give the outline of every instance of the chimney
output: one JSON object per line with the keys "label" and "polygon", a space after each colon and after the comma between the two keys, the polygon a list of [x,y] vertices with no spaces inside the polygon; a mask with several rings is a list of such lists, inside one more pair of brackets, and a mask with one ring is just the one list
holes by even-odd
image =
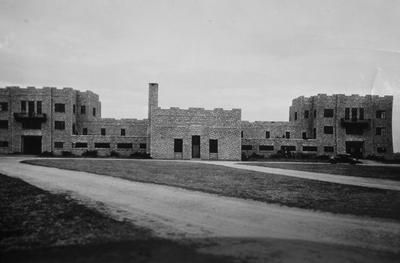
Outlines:
{"label": "chimney", "polygon": [[148,118],[150,122],[151,114],[151,110],[158,107],[158,83],[149,83],[149,93],[148,110]]}

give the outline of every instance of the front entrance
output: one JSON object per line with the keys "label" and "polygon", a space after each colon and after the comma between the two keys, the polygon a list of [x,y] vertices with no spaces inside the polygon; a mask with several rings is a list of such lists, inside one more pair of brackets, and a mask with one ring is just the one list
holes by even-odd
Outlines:
{"label": "front entrance", "polygon": [[40,136],[22,136],[22,152],[25,154],[40,154],[42,151],[42,137]]}
{"label": "front entrance", "polygon": [[194,136],[192,136],[192,158],[200,158],[200,136],[196,135]]}
{"label": "front entrance", "polygon": [[346,153],[351,154],[353,157],[358,158],[363,158],[363,141],[346,141]]}

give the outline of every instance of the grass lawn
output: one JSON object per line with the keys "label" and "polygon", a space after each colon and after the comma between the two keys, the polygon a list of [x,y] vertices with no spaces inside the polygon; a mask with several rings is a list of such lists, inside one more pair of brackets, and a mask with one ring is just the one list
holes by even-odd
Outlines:
{"label": "grass lawn", "polygon": [[150,160],[146,161],[136,160],[108,160],[102,159],[98,160],[66,159],[40,159],[25,161],[27,163],[88,172],[118,177],[130,180],[174,186],[228,196],[255,200],[295,207],[347,214],[362,215],[400,220],[400,192],[396,191],[376,189],[322,182],[278,175],[272,175],[263,173],[230,168],[221,166],[196,163],[160,161]]}
{"label": "grass lawn", "polygon": [[97,211],[80,204],[64,195],[50,193],[33,186],[21,180],[0,175],[0,262],[150,262],[229,262],[231,258],[198,253],[193,246],[185,245],[169,240],[153,237],[149,230],[137,227],[129,222],[115,220]]}
{"label": "grass lawn", "polygon": [[295,163],[274,163],[258,162],[256,163],[245,163],[246,165],[261,166],[275,168],[295,170],[304,171],[324,173],[342,175],[347,176],[364,177],[384,179],[388,179],[393,180],[400,181],[400,167],[396,167],[386,166],[388,167],[380,166],[351,165],[347,164],[317,164]]}

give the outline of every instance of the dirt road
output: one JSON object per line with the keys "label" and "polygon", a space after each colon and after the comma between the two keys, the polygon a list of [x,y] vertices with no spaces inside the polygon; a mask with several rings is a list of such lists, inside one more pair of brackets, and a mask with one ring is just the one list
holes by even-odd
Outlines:
{"label": "dirt road", "polygon": [[[66,192],[88,204],[93,205],[100,201],[114,216],[128,218],[136,224],[152,228],[158,235],[173,238],[208,238],[212,237],[237,239],[268,240],[275,239],[308,242],[325,245],[354,247],[360,257],[365,257],[365,261],[372,262],[373,258],[363,249],[360,253],[357,249],[364,248],[400,253],[400,223],[391,221],[332,214],[279,206],[248,200],[223,197],[215,195],[165,186],[127,181],[122,179],[88,173],[62,170],[54,168],[35,166],[19,163],[20,158],[0,158],[0,173],[20,178],[41,188],[55,192]],[[256,259],[260,259],[261,254],[257,256],[257,252],[252,251],[252,256]],[[336,247],[337,251],[342,253],[348,248]],[[253,244],[250,250],[258,246]],[[237,247],[236,253],[241,250]],[[215,253],[221,253],[221,249]]]}

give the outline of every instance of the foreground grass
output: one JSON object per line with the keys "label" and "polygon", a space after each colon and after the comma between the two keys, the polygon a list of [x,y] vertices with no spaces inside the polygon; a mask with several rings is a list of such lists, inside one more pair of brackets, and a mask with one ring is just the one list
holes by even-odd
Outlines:
{"label": "foreground grass", "polygon": [[189,262],[227,262],[227,258],[197,253],[194,248],[171,241],[153,237],[149,230],[137,227],[128,222],[115,220],[93,209],[88,208],[80,204],[64,195],[51,194],[17,179],[0,175],[0,262]]}
{"label": "foreground grass", "polygon": [[385,179],[400,181],[400,167],[386,166],[368,166],[360,165],[338,164],[317,164],[295,163],[271,163],[262,162],[258,163],[244,163],[247,165],[268,167],[275,168],[295,170],[313,172],[333,174],[348,176],[363,177]]}
{"label": "foreground grass", "polygon": [[168,185],[223,195],[280,204],[295,207],[338,213],[395,219],[400,221],[400,192],[396,191],[376,189],[322,182],[278,175],[274,175],[213,165],[184,162],[125,160],[103,160],[59,159],[26,160],[27,163],[88,172],[117,177],[135,181]]}

